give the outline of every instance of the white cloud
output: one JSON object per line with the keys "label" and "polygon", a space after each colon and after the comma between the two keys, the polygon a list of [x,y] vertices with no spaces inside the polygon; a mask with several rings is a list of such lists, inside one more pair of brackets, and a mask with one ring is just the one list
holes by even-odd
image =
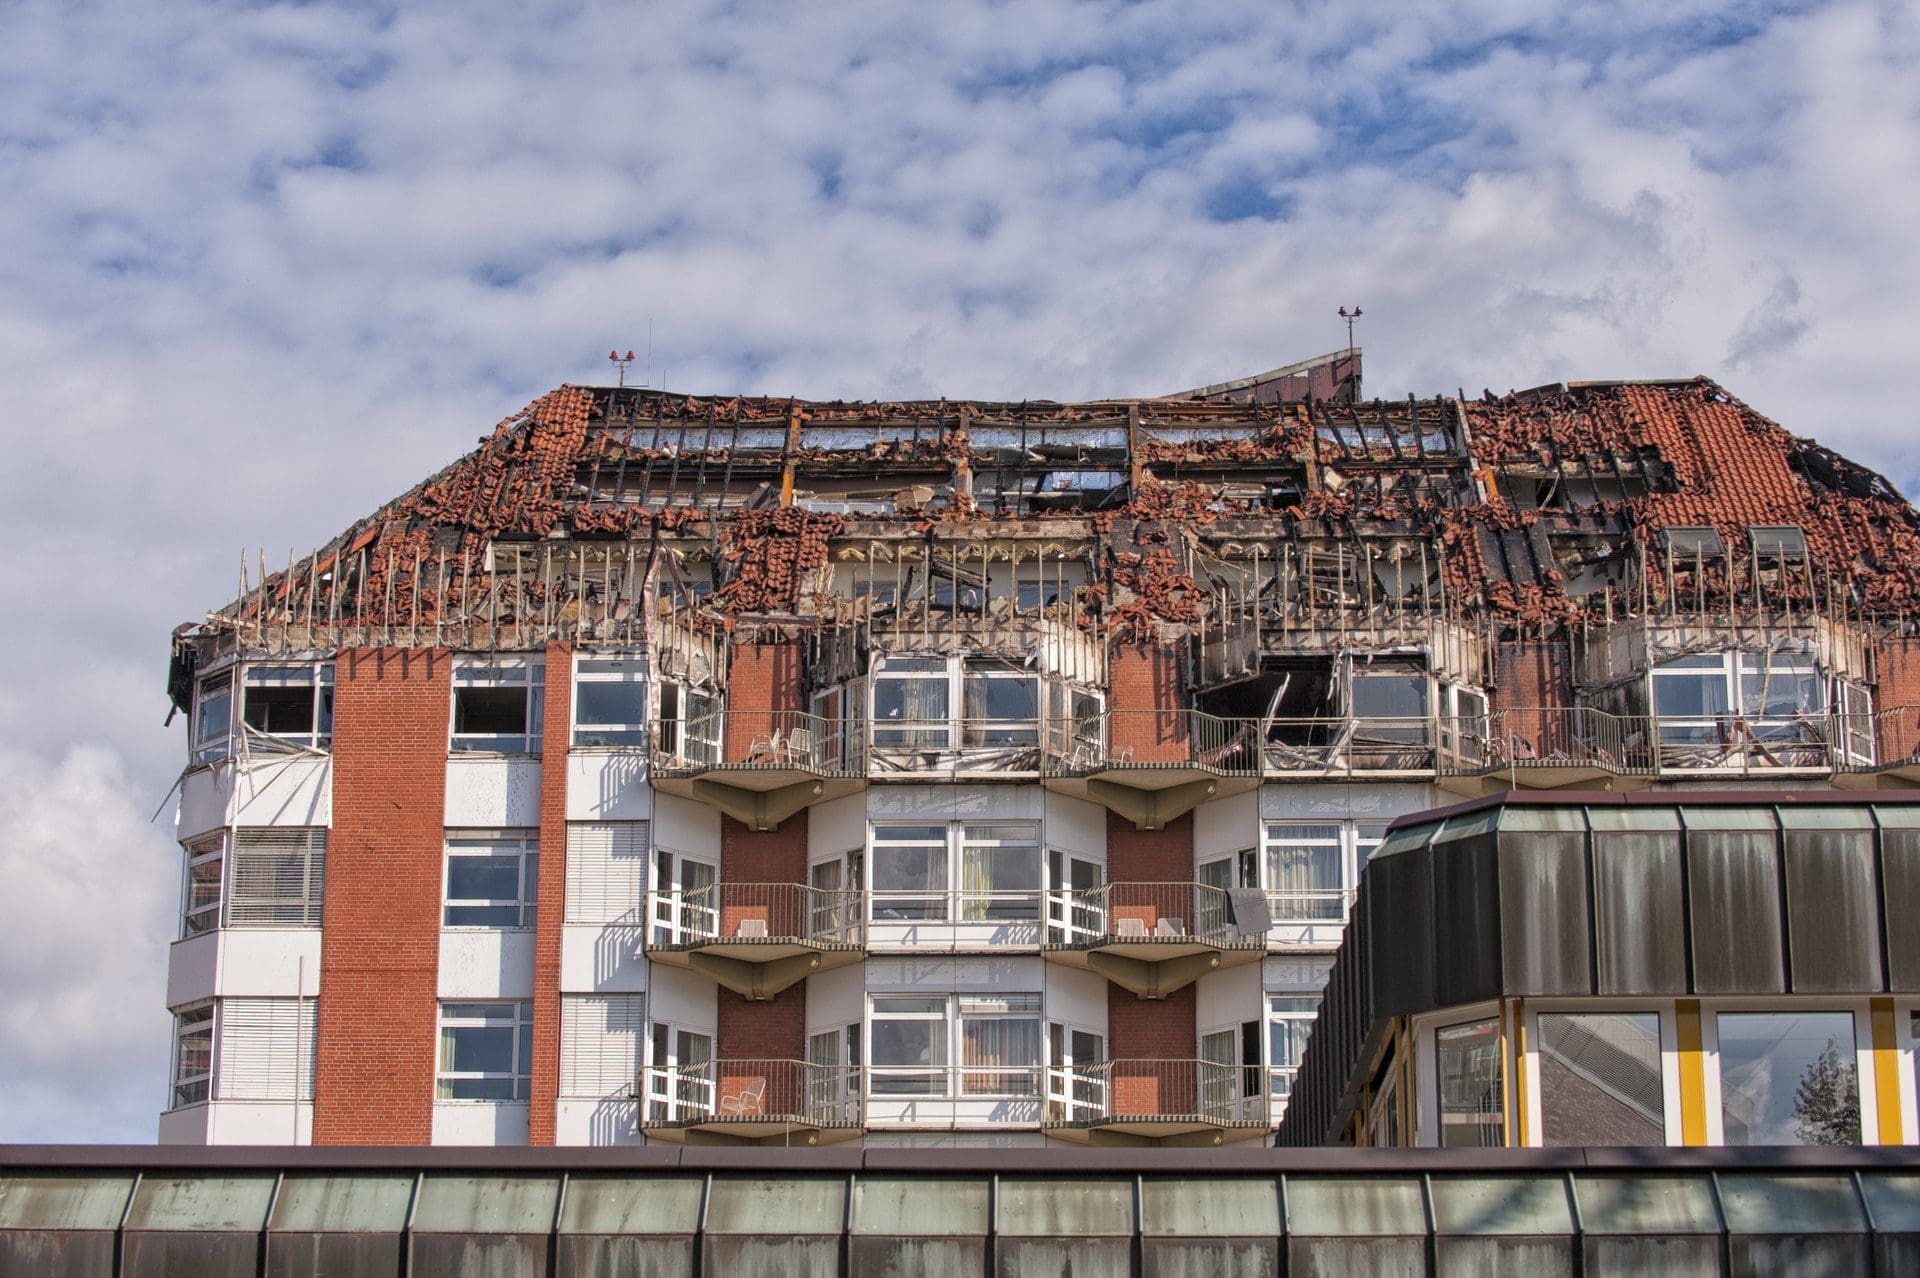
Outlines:
{"label": "white cloud", "polygon": [[[0,596],[13,601],[0,720],[11,776],[112,786],[129,812],[157,803],[180,763],[180,729],[160,730],[166,631],[229,594],[241,546],[305,550],[471,445],[492,423],[558,381],[604,379],[606,348],[640,346],[653,319],[656,367],[679,389],[829,396],[1052,396],[1173,391],[1323,352],[1345,341],[1335,306],[1362,303],[1371,387],[1386,395],[1532,385],[1558,378],[1713,374],[1790,428],[1819,436],[1912,486],[1920,471],[1908,383],[1920,287],[1920,20],[1910,5],[1862,0],[1803,7],[1679,0],[1549,6],[1506,0],[1440,6],[1257,2],[630,5],[609,3],[63,4],[42,0],[0,12],[0,377],[10,389],[0,513],[15,552],[0,558]],[[87,1118],[84,1069],[22,1064],[77,1138],[122,1130]],[[119,1093],[150,1107],[165,1069],[164,1034],[113,1055]],[[99,988],[122,1024],[151,1027],[164,946],[153,942],[149,985]],[[172,899],[177,866],[143,852],[113,881],[147,899]],[[2,950],[0,1018],[38,997]],[[29,873],[15,908],[60,900],[68,881]],[[40,944],[82,970],[86,936],[55,933]],[[0,808],[0,848],[25,846]]]}

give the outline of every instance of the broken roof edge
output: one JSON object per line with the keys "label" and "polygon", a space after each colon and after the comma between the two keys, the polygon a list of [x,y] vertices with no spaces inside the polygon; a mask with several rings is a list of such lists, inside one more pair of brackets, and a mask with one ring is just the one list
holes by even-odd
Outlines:
{"label": "broken roof edge", "polygon": [[1263,372],[1219,383],[1163,395],[1143,398],[1172,400],[1189,399],[1201,399],[1250,388],[1267,382],[1300,375],[1349,359],[1360,360],[1363,356],[1363,347],[1351,346]]}

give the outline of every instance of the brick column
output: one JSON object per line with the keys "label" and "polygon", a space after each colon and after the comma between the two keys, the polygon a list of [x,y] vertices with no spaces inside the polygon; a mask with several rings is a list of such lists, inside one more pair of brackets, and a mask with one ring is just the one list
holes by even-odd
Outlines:
{"label": "brick column", "polygon": [[314,1144],[430,1144],[437,1040],[437,970],[441,907],[445,788],[451,697],[451,655],[444,650],[346,650],[337,657],[333,744],[332,819],[326,870],[315,1074]]}
{"label": "brick column", "polygon": [[[803,884],[806,880],[808,813],[803,810],[787,818],[776,831],[756,832],[730,817],[722,817],[720,872],[724,927],[733,928],[744,917],[768,918],[770,931],[786,930],[787,920],[770,916],[798,912],[798,894],[754,895],[730,893],[728,884]],[[763,737],[779,720],[779,712],[799,710],[804,704],[802,650],[798,644],[738,644],[730,652],[727,699],[726,759],[744,759],[754,737]],[[753,1002],[726,989],[719,989],[715,1054],[718,1059],[805,1059],[805,981],[766,1002]],[[748,1080],[721,1079],[722,1087],[735,1089]],[[789,1100],[768,1093],[768,1109]],[[796,917],[790,926],[803,926],[804,917]]]}
{"label": "brick column", "polygon": [[1167,762],[1188,760],[1191,748],[1188,716],[1183,712],[1189,704],[1180,683],[1178,652],[1170,646],[1131,645],[1113,649],[1109,661],[1108,709],[1115,712],[1109,716],[1108,747],[1115,757],[1125,750],[1135,762]]}
{"label": "brick column", "polygon": [[1516,750],[1545,755],[1567,750],[1587,736],[1569,716],[1550,712],[1573,706],[1571,651],[1564,636],[1557,642],[1541,640],[1501,642],[1495,650],[1494,682],[1490,690],[1489,707],[1498,716],[1493,729],[1504,740],[1518,739]]}
{"label": "brick column", "polygon": [[1874,690],[1874,709],[1877,715],[1876,760],[1882,764],[1911,758],[1920,747],[1920,710],[1902,710],[1903,707],[1920,707],[1920,641],[1912,638],[1893,638],[1881,645],[1876,654],[1878,683]]}
{"label": "brick column", "polygon": [[559,987],[566,888],[567,807],[566,782],[570,737],[572,648],[555,642],[546,650],[541,772],[540,857],[534,951],[533,996],[533,1051],[529,1140],[530,1145],[553,1145],[555,1137],[560,1060],[560,1002]]}

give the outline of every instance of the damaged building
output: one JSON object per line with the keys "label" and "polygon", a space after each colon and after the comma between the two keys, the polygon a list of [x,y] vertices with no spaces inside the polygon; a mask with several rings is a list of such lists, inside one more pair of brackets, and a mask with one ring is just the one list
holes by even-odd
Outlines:
{"label": "damaged building", "polygon": [[[1355,351],[1167,397],[1085,402],[821,402],[564,385],[498,425],[472,452],[303,557],[245,568],[234,600],[173,637],[170,691],[189,728],[179,813],[183,903],[167,988],[177,1032],[165,1142],[1011,1146],[1273,1143],[1369,857],[1425,812],[1542,794],[1597,833],[1614,812],[1671,810],[1692,791],[1847,791],[1856,808],[1920,782],[1920,517],[1883,478],[1768,420],[1710,380],[1569,383],[1501,396],[1361,400]],[[1440,1130],[1432,1051],[1405,1046],[1410,1024],[1360,1014],[1301,1143]],[[1912,986],[1884,961],[1825,985],[1780,985],[1849,1024],[1860,1059],[1885,1073],[1861,1142],[1916,1142]],[[1494,1029],[1461,1049],[1493,1053],[1511,1093],[1541,1050],[1534,1009],[1474,987]],[[1709,1143],[1676,1087],[1654,1102],[1661,1141]],[[1541,1143],[1516,1110],[1473,1127],[1479,1144]],[[1370,1068],[1396,1040],[1404,1089],[1383,1107]],[[1717,996],[1680,983],[1657,996],[1692,1002],[1695,1032]],[[1655,1052],[1678,1053],[1673,1008],[1655,1014]],[[1394,897],[1368,917],[1376,943],[1394,926]],[[1590,983],[1555,996],[1638,995]]]}

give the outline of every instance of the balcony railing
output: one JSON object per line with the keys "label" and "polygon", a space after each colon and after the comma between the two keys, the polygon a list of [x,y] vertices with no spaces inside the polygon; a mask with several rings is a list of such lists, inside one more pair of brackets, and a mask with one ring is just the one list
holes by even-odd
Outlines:
{"label": "balcony railing", "polygon": [[859,1128],[863,1114],[859,1069],[853,1066],[816,1064],[792,1059],[721,1059],[693,1064],[647,1068],[643,1073],[643,1127],[678,1128],[701,1126]]}
{"label": "balcony railing", "polygon": [[1041,765],[1042,721],[1040,717],[1007,718],[958,716],[931,718],[877,718],[871,723],[870,766],[874,775],[900,773],[949,774],[958,772],[1039,773]]}
{"label": "balcony railing", "polygon": [[1748,716],[1729,713],[1702,717],[1654,716],[1653,721],[1659,772],[1664,775],[1748,773],[1833,770],[1836,763],[1836,729],[1840,726],[1832,715]]}
{"label": "balcony railing", "polygon": [[662,948],[685,948],[719,945],[803,945],[815,947],[856,948],[864,944],[864,923],[858,891],[817,888],[801,884],[723,882],[686,890],[653,890],[648,893],[649,944]]}
{"label": "balcony railing", "polygon": [[666,719],[655,721],[652,734],[655,768],[664,772],[694,772],[725,768],[774,771],[793,770],[817,774],[862,773],[865,769],[865,731],[861,721],[786,710],[737,710],[716,712],[690,719]]}
{"label": "balcony railing", "polygon": [[1260,1066],[1240,1066],[1194,1059],[1119,1059],[1097,1063],[1048,1069],[1046,1124],[1063,1127],[1126,1127],[1148,1132],[1157,1127],[1268,1127],[1271,1110],[1269,1071]]}
{"label": "balcony railing", "polygon": [[1225,888],[1194,882],[1116,882],[1093,888],[1049,893],[1047,938],[1048,944],[1087,947],[1138,944],[1202,944],[1213,947],[1265,946],[1267,921],[1240,919],[1233,895]]}
{"label": "balcony railing", "polygon": [[1147,709],[1139,710],[1110,710],[1094,716],[1049,721],[1047,770],[1055,775],[1077,775],[1132,768],[1188,767],[1222,774],[1257,775],[1260,769],[1260,723],[1258,718],[1224,718],[1194,709]]}
{"label": "balcony railing", "polygon": [[1506,708],[1491,715],[1483,770],[1542,771],[1581,769],[1623,775],[1652,773],[1655,759],[1650,721],[1644,716],[1615,716],[1591,707]]}
{"label": "balcony railing", "polygon": [[906,1101],[1037,1101],[1042,1095],[1044,1069],[1028,1065],[874,1065],[866,1068],[868,1084],[873,1100]]}
{"label": "balcony railing", "polygon": [[1429,717],[1368,717],[1277,718],[1266,721],[1262,751],[1266,776],[1314,777],[1435,772],[1441,740],[1470,741],[1485,730],[1479,717],[1451,720]]}

